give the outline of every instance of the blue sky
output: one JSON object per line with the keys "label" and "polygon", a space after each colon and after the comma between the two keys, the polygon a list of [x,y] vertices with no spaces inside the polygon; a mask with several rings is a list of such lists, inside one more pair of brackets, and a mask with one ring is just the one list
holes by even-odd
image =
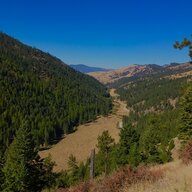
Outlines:
{"label": "blue sky", "polygon": [[180,40],[184,37],[189,37],[192,32],[192,16],[191,12],[192,4],[192,0],[27,0],[1,0],[0,5],[0,30],[18,39],[27,44],[41,49],[58,57],[68,64],[77,64],[81,63],[92,66],[111,68],[116,68],[126,66],[132,64],[146,64],[150,63],[165,64],[172,62],[184,62],[189,60],[187,53],[187,49],[180,51],[174,49],[173,44],[176,40]]}

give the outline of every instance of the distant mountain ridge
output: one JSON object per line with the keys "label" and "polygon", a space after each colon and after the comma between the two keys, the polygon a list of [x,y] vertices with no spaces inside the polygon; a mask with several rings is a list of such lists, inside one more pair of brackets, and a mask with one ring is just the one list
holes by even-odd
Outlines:
{"label": "distant mountain ridge", "polygon": [[110,71],[110,69],[101,68],[97,67],[93,67],[82,64],[72,64],[69,66],[76,70],[83,73],[97,72]]}
{"label": "distant mountain ridge", "polygon": [[125,78],[131,78],[144,77],[148,75],[159,74],[175,74],[192,70],[192,65],[189,63],[178,64],[174,63],[175,64],[165,65],[161,66],[156,64],[134,65],[130,65],[130,66],[113,70],[105,72],[95,72],[87,73],[91,76],[95,78],[104,84],[111,84],[115,82],[120,81]]}

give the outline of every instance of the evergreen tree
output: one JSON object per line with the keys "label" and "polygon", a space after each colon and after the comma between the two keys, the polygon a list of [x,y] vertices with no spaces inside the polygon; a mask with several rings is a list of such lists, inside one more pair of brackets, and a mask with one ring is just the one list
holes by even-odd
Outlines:
{"label": "evergreen tree", "polygon": [[81,162],[79,166],[78,176],[80,181],[84,181],[87,177],[88,170],[88,166],[87,165],[89,164]]}
{"label": "evergreen tree", "polygon": [[186,38],[184,38],[182,42],[175,41],[177,42],[174,44],[174,47],[177,49],[183,49],[184,47],[188,47],[189,49],[189,55],[192,60],[192,40],[190,40]]}
{"label": "evergreen tree", "polygon": [[181,122],[180,131],[180,135],[182,139],[187,140],[192,138],[192,83],[190,83],[190,84],[186,90],[184,95],[181,99]]}
{"label": "evergreen tree", "polygon": [[28,191],[33,192],[37,192],[42,190],[44,184],[41,178],[42,178],[42,169],[41,171],[42,164],[37,153],[37,150],[35,149],[35,145],[32,139],[32,136],[30,130],[27,125],[27,123],[23,123],[19,130],[17,131],[16,136],[14,140],[8,149],[7,153],[6,154],[5,163],[3,167],[3,171],[5,179],[3,186],[3,191],[10,192],[26,192]]}
{"label": "evergreen tree", "polygon": [[120,134],[119,149],[118,147],[117,154],[117,163],[120,165],[130,164],[133,165],[138,165],[139,161],[138,145],[139,137],[139,136],[133,127],[129,124],[127,125],[121,129]]}
{"label": "evergreen tree", "polygon": [[51,187],[52,189],[56,184],[56,182],[57,174],[53,172],[53,167],[55,166],[55,162],[52,161],[51,156],[50,154],[49,156],[44,159],[43,164],[43,172],[42,179],[44,184],[45,182],[45,187],[50,191],[51,191]]}
{"label": "evergreen tree", "polygon": [[3,165],[3,161],[4,160],[0,159],[0,191],[4,190],[2,188],[2,187],[4,180],[4,176],[2,170]]}
{"label": "evergreen tree", "polygon": [[68,163],[69,171],[70,185],[74,185],[79,179],[79,168],[77,162],[76,157],[71,154],[69,157]]}
{"label": "evergreen tree", "polygon": [[[104,169],[105,174],[108,174],[109,172],[109,167],[110,163],[109,154],[111,150],[113,145],[114,145],[114,139],[110,136],[108,131],[103,131],[102,135],[99,136],[97,140],[98,140],[98,142],[97,146],[99,150],[99,154],[98,154],[99,156],[98,161],[100,161],[100,164]],[[103,164],[104,166],[104,167],[102,166]]]}
{"label": "evergreen tree", "polygon": [[[180,129],[181,133],[180,135],[182,139],[187,140],[192,137],[192,83],[190,82],[188,87],[185,92],[185,93],[181,99],[181,124]],[[192,61],[192,40],[190,40],[186,38],[184,38],[182,42],[178,42],[177,40],[174,46],[174,47],[178,49],[183,49],[184,47],[188,47],[189,49],[189,55]]]}

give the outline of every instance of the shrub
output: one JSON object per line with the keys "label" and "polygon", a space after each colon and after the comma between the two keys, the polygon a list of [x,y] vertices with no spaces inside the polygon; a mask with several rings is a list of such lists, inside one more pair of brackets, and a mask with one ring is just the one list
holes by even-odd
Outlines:
{"label": "shrub", "polygon": [[182,152],[181,155],[182,162],[185,164],[189,164],[192,163],[192,140],[190,140],[185,147]]}

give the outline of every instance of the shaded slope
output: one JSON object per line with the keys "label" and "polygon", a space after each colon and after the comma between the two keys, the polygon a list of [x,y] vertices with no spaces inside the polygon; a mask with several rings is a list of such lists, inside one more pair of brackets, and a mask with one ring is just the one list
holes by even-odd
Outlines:
{"label": "shaded slope", "polygon": [[8,145],[9,141],[12,140],[15,131],[20,125],[22,121],[27,121],[29,126],[32,130],[35,139],[38,145],[40,144],[44,145],[49,143],[55,139],[57,139],[64,133],[72,132],[76,125],[95,119],[98,114],[107,114],[111,108],[111,100],[107,92],[106,88],[95,79],[74,70],[57,58],[52,56],[37,49],[27,46],[3,33],[0,33],[0,118],[0,145],[3,146]]}

